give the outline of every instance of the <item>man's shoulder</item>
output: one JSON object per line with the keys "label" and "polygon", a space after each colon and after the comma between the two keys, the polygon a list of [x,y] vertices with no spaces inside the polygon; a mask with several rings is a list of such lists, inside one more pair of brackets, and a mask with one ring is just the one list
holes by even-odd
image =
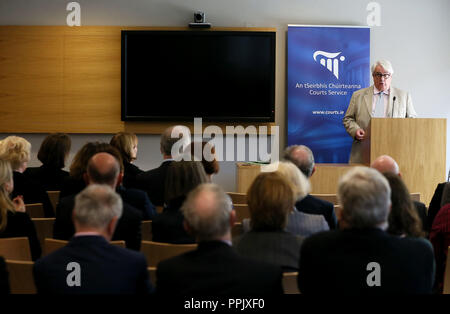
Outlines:
{"label": "man's shoulder", "polygon": [[364,88],[354,91],[353,96],[354,97],[363,96],[371,92],[373,93],[373,86],[369,86],[369,87]]}
{"label": "man's shoulder", "polygon": [[312,195],[307,195],[304,199],[297,203],[300,206],[298,207],[309,206],[315,208],[333,209],[334,207],[334,205],[330,202],[326,201]]}

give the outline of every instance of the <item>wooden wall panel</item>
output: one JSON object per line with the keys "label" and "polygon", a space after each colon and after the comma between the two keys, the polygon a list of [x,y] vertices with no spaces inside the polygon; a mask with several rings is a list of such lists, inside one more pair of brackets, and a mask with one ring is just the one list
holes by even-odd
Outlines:
{"label": "wooden wall panel", "polygon": [[[57,26],[0,26],[0,133],[39,133],[56,132],[79,133],[113,133],[125,130],[138,133],[160,134],[172,122],[124,122],[120,121],[121,103],[121,29],[189,30],[185,27],[174,28],[103,26],[85,26],[79,27]],[[275,29],[261,28],[213,28],[219,30],[275,31]],[[256,125],[275,125],[272,123],[264,123]]]}

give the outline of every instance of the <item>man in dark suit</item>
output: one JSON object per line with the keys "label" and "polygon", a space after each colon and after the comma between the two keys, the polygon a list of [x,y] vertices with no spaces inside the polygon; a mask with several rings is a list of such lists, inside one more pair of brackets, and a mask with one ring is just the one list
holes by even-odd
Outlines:
{"label": "man in dark suit", "polygon": [[109,243],[115,230],[116,224],[122,213],[122,201],[120,197],[111,187],[104,185],[90,184],[87,188],[78,194],[75,199],[75,206],[73,215],[76,232],[68,245],[37,261],[33,269],[34,277],[38,293],[57,294],[129,294],[150,293],[152,288],[148,275],[145,257],[140,253],[114,246]]}
{"label": "man in dark suit", "polygon": [[387,220],[391,203],[390,198],[390,187],[388,182],[382,174],[374,169],[363,167],[355,167],[343,176],[340,181],[338,191],[342,207],[340,214],[340,230],[325,232],[310,236],[305,240],[301,249],[299,268],[298,285],[301,292],[305,294],[396,294],[417,294],[431,293],[434,277],[435,265],[432,247],[426,239],[394,236],[384,231],[387,227]]}
{"label": "man in dark suit", "polygon": [[186,131],[184,126],[176,125],[178,126],[173,126],[166,129],[161,136],[160,143],[160,150],[163,157],[163,163],[158,167],[140,174],[136,176],[135,185],[136,188],[146,191],[151,202],[156,206],[164,206],[164,194],[165,180],[168,167],[173,160],[172,151],[173,145],[181,138],[177,135]]}
{"label": "man in dark suit", "polygon": [[[106,184],[115,189],[120,180],[120,166],[118,161],[110,153],[102,152],[94,155],[88,162],[86,177],[87,184]],[[142,214],[139,210],[130,205],[125,200],[123,203],[123,213],[118,222],[117,227],[113,236],[113,240],[125,240],[127,248],[140,250]],[[72,219],[72,214],[74,206],[75,195],[71,195],[60,200],[56,212],[56,218],[54,226],[54,238],[58,239],[67,240],[71,238],[75,231]]]}
{"label": "man in dark suit", "polygon": [[[372,163],[370,167],[375,169],[382,173],[392,173],[401,177],[401,173],[398,165],[396,161],[391,157],[387,155],[383,155],[376,158]],[[429,232],[427,229],[428,224],[427,219],[427,209],[425,204],[418,201],[413,200],[414,205],[417,213],[422,223],[422,227],[424,231]]]}
{"label": "man in dark suit", "polygon": [[[323,215],[328,224],[330,230],[337,228],[337,220],[333,204],[315,197],[311,195],[307,195],[306,197],[296,203],[295,206],[298,211],[310,214]],[[307,178],[311,177],[315,171],[316,168],[312,151],[307,146],[301,145],[293,145],[288,147],[287,147],[284,153],[284,159],[290,161],[296,165]]]}
{"label": "man in dark suit", "polygon": [[185,219],[185,228],[196,237],[198,249],[164,261],[160,262],[157,268],[157,292],[162,294],[179,295],[260,295],[279,294],[283,293],[281,281],[282,275],[281,267],[239,256],[231,246],[231,228],[235,220],[235,213],[232,209],[232,201],[219,186],[212,184],[201,184],[190,193],[182,208]]}

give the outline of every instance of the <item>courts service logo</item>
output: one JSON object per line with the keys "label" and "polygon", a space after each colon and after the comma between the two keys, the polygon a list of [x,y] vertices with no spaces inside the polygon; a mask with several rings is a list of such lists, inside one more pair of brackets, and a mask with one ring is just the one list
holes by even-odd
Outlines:
{"label": "courts service logo", "polygon": [[[338,80],[339,78],[339,61],[343,62],[345,60],[345,56],[341,55],[340,57],[338,56],[342,53],[341,52],[333,53],[322,51],[315,51],[313,55],[314,61],[319,62],[322,66],[327,68]],[[322,56],[317,60],[316,58],[319,56]]]}

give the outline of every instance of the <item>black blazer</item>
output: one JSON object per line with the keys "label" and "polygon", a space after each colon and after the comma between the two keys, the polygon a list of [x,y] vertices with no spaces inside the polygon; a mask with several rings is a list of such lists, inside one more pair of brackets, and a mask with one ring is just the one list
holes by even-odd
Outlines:
{"label": "black blazer", "polygon": [[323,215],[329,226],[330,230],[337,229],[337,218],[334,209],[334,205],[331,203],[320,199],[310,195],[308,195],[300,201],[298,201],[295,205],[298,211],[303,212],[309,214]]}
{"label": "black blazer", "polygon": [[85,182],[82,178],[78,179],[75,178],[71,176],[69,176],[64,178],[61,190],[60,191],[59,200],[60,200],[65,197],[78,194],[80,192],[86,187],[86,183]]}
{"label": "black blazer", "polygon": [[[153,290],[149,279],[145,257],[140,253],[118,247],[110,244],[102,236],[81,236],[72,238],[68,245],[37,261],[34,266],[33,273],[38,293],[55,294],[136,294],[149,293]],[[73,268],[67,269],[67,265],[73,261],[80,265],[80,286],[69,286],[66,281]]]}
{"label": "black blazer", "polygon": [[280,267],[246,258],[239,255],[226,243],[220,241],[200,242],[197,249],[161,262],[157,265],[157,293],[172,295],[266,295],[282,294],[282,272]]}
{"label": "black blazer", "polygon": [[122,185],[127,188],[135,187],[136,185],[136,177],[140,174],[145,172],[139,168],[131,163],[127,162],[124,161],[124,173]]}
{"label": "black blazer", "polygon": [[34,225],[28,214],[20,212],[13,213],[8,210],[7,223],[6,229],[2,232],[0,232],[0,238],[24,237],[28,237],[32,259],[37,260],[41,255],[41,249]]}
{"label": "black blazer", "polygon": [[439,211],[441,207],[441,201],[445,185],[448,182],[442,182],[444,183],[439,183],[436,188],[433,196],[431,201],[429,205],[427,218],[426,231],[430,233],[434,219]]}
{"label": "black blazer", "polygon": [[64,179],[69,176],[68,172],[58,168],[51,167],[43,165],[39,167],[30,167],[25,170],[24,175],[30,179],[39,183],[43,187],[45,191],[61,191],[62,186]]}
{"label": "black blazer", "polygon": [[184,217],[180,209],[180,208],[185,198],[184,196],[170,202],[169,206],[165,207],[162,213],[155,216],[152,222],[152,241],[159,242],[181,244],[186,244],[195,243],[195,238],[191,236],[185,231],[183,223]]}
{"label": "black blazer", "polygon": [[53,217],[55,216],[53,208],[47,193],[45,189],[41,185],[36,182],[31,180],[22,173],[13,170],[14,191],[11,193],[12,199],[19,195],[23,196],[25,204],[38,203],[42,203],[43,205],[45,217]]}
{"label": "black blazer", "polygon": [[[122,215],[117,224],[112,240],[125,240],[127,248],[139,251],[141,242],[141,234],[142,214],[141,212],[125,202],[123,202],[123,210]],[[54,227],[53,237],[57,239],[68,240],[72,237],[75,232],[74,225],[72,219],[72,214],[75,203],[75,194],[61,199],[56,210],[56,217]]]}
{"label": "black blazer", "polygon": [[116,192],[121,195],[122,200],[137,209],[140,210],[143,216],[143,220],[152,220],[157,213],[154,205],[150,201],[147,194],[144,191],[132,188],[126,188],[122,186],[118,186]]}
{"label": "black blazer", "polygon": [[[298,284],[300,291],[305,294],[315,294],[319,295],[330,294],[425,294],[431,293],[434,279],[435,265],[432,246],[428,241],[422,238],[403,238],[390,235],[379,229],[365,229],[359,230],[351,229],[324,232],[311,236],[304,241],[301,250],[299,269]],[[373,268],[367,269],[370,262],[377,262],[380,267],[380,278],[381,286],[368,287],[367,277],[373,272]]]}
{"label": "black blazer", "polygon": [[6,268],[6,264],[4,258],[0,256],[0,295],[10,294],[9,280],[9,276],[8,272]]}
{"label": "black blazer", "polygon": [[165,180],[168,167],[172,161],[164,161],[159,167],[145,172],[140,174],[136,178],[136,188],[146,191],[148,195],[151,202],[156,206],[163,206],[164,204]]}

